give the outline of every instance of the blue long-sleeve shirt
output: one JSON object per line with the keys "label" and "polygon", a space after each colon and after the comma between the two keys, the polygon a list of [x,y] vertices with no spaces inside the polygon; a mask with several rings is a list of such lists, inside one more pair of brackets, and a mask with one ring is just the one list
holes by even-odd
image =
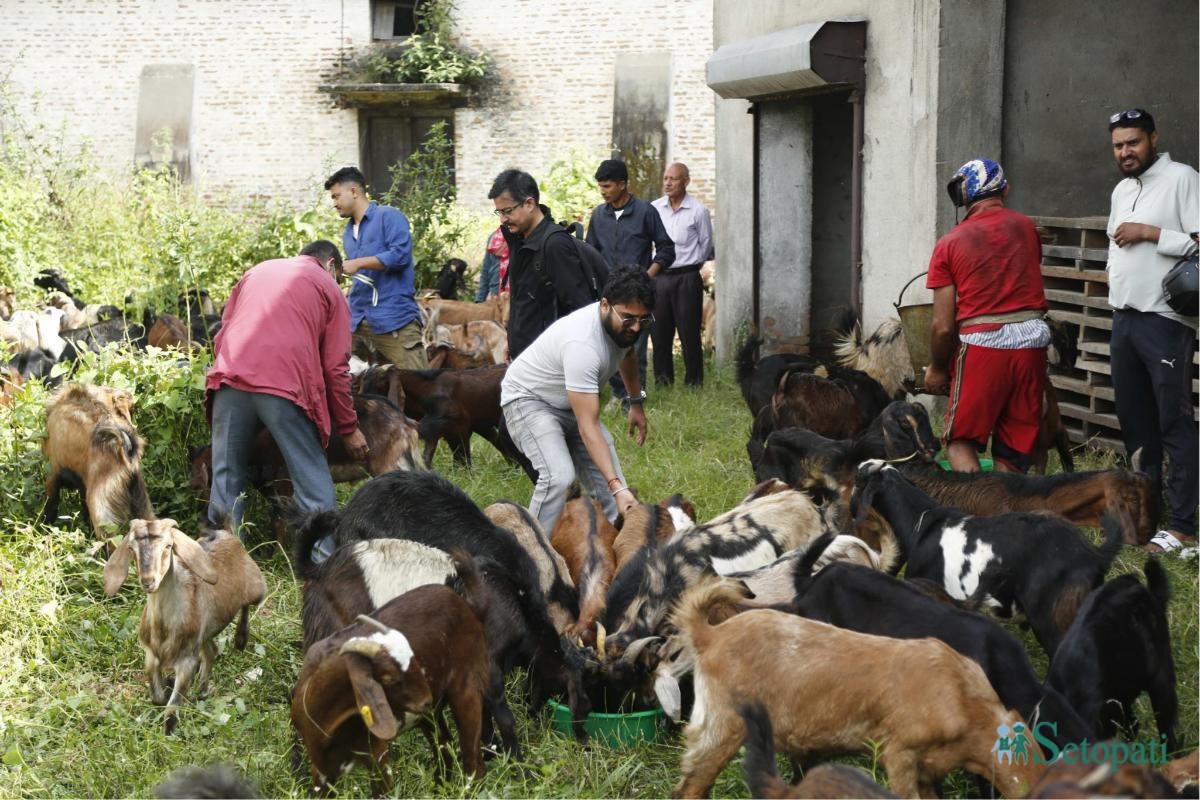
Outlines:
{"label": "blue long-sleeve shirt", "polygon": [[482,302],[490,295],[499,295],[499,277],[500,259],[490,252],[486,251],[481,268],[478,289],[475,298],[475,302]]}
{"label": "blue long-sleeve shirt", "polygon": [[354,238],[353,221],[348,222],[343,234],[343,245],[347,259],[376,256],[384,266],[385,270],[361,270],[351,277],[353,284],[349,297],[352,330],[356,330],[365,318],[374,333],[389,333],[419,319],[419,309],[415,298],[411,233],[408,219],[399,210],[371,202],[359,225],[358,238]]}
{"label": "blue long-sleeve shirt", "polygon": [[601,253],[611,268],[633,264],[648,269],[652,261],[656,261],[665,269],[671,266],[675,258],[675,245],[667,232],[657,211],[648,203],[632,195],[621,211],[620,219],[610,204],[602,204],[593,209],[585,240]]}

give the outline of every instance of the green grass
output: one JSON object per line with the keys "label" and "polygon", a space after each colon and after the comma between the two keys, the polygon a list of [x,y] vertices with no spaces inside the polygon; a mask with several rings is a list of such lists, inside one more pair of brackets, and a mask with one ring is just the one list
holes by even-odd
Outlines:
{"label": "green grass", "polygon": [[[34,524],[32,512],[21,512],[0,525],[0,797],[145,795],[169,772],[182,765],[228,762],[246,772],[267,796],[307,796],[309,786],[294,779],[287,763],[291,739],[287,697],[300,665],[299,594],[285,559],[276,553],[263,563],[270,594],[253,616],[251,645],[242,653],[231,648],[231,632],[224,633],[209,695],[184,707],[178,732],[172,739],[161,734],[161,711],[150,703],[135,631],[144,599],[135,586],[127,586],[115,599],[105,599],[101,585],[102,562],[89,536],[69,519],[61,529]],[[525,753],[521,762],[494,759],[484,782],[472,785],[457,774],[441,785],[435,781],[426,744],[418,734],[402,734],[392,746],[396,796],[654,797],[667,795],[677,778],[683,737],[626,751],[581,750],[573,741],[551,732],[548,717],[530,719],[523,714],[515,678],[508,688]],[[683,491],[695,504],[701,520],[734,506],[753,483],[744,452],[749,416],[729,373],[710,373],[706,388],[653,391],[648,409],[650,436],[641,450],[625,435],[622,419],[611,413],[604,418],[618,440],[618,451],[628,479],[648,499]],[[1197,563],[1165,559],[1174,592],[1169,615],[1179,681],[1181,746],[1190,751],[1197,746]],[[502,498],[526,502],[531,488],[524,477],[504,464],[487,444],[476,439],[474,471],[455,468],[442,447],[436,465],[482,506]],[[745,797],[738,759],[721,776],[713,795]],[[341,796],[367,796],[369,776],[357,769],[337,784]],[[1146,557],[1140,551],[1125,549],[1112,574],[1141,570]],[[1023,639],[1039,672],[1047,662],[1030,635],[1014,625],[1006,625]],[[944,785],[947,796],[969,796],[974,788],[958,775]],[[12,450],[23,454],[23,469],[37,471],[34,445],[22,442]],[[1155,729],[1145,700],[1138,703],[1144,739]],[[1107,465],[1107,455],[1082,457],[1080,467]],[[151,446],[178,447],[185,442],[151,442]],[[64,504],[64,512],[79,508],[73,498]],[[852,760],[870,770],[870,757]],[[33,474],[26,483],[37,486],[41,474]],[[0,432],[8,421],[0,410]],[[28,497],[18,506],[32,508]]]}

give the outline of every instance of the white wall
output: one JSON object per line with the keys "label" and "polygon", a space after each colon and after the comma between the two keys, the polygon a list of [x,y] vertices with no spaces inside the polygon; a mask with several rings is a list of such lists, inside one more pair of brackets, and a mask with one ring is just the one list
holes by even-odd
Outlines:
{"label": "white wall", "polygon": [[[853,16],[868,19],[864,135],[863,214],[863,301],[865,322],[871,327],[893,312],[891,304],[907,279],[925,269],[935,240],[935,210],[940,191],[935,166],[939,1],[931,0],[714,0],[714,47],[809,22]],[[751,320],[752,218],[748,200],[752,193],[753,126],[745,100],[717,100],[716,120],[718,209],[715,218],[719,293],[717,345],[721,359],[730,358],[738,329]],[[763,228],[784,223],[767,203],[761,209]],[[774,290],[764,283],[763,296]]]}

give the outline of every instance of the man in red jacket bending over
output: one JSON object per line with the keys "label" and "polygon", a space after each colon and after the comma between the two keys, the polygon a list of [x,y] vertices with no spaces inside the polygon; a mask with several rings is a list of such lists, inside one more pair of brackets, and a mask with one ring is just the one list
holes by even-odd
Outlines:
{"label": "man in red jacket bending over", "polygon": [[248,270],[233,290],[223,314],[222,327],[214,341],[214,361],[206,380],[206,396],[212,429],[213,474],[208,519],[216,525],[228,516],[240,531],[248,467],[259,431],[266,426],[285,459],[297,506],[305,512],[336,508],[334,487],[325,454],[333,427],[343,437],[349,454],[363,461],[369,451],[359,426],[351,397],[348,363],[351,346],[348,303],[338,287],[342,262],[337,246],[324,240],[307,245],[298,257],[266,261]]}
{"label": "man in red jacket bending over", "polygon": [[1009,185],[998,162],[981,157],[961,166],[947,186],[954,205],[967,208],[965,218],[937,242],[930,263],[926,286],[934,291],[934,309],[930,335],[931,365],[926,369],[924,383],[929,394],[949,394],[944,439],[951,468],[958,471],[979,471],[978,455],[992,438],[992,457],[998,470],[1027,471],[1041,420],[1050,332],[1044,318],[1047,307],[1040,267],[1041,243],[1031,219],[1004,206]]}

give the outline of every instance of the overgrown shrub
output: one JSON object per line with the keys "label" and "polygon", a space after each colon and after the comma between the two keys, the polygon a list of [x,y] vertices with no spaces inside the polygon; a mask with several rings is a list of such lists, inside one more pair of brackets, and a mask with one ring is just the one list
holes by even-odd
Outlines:
{"label": "overgrown shrub", "polygon": [[602,201],[593,175],[602,158],[590,156],[578,150],[572,150],[567,157],[554,162],[545,175],[539,179],[542,202],[550,208],[556,221],[577,220],[587,223],[592,209]]}
{"label": "overgrown shrub", "polygon": [[[190,466],[187,458],[188,448],[209,442],[210,434],[204,415],[204,378],[211,359],[203,351],[183,359],[178,351],[149,348],[144,352],[134,352],[112,343],[98,353],[81,352],[76,370],[68,380],[128,390],[138,399],[133,422],[147,442],[142,465],[149,493],[159,516],[172,517],[181,521],[194,519],[199,507],[189,485]],[[37,381],[25,384],[8,407],[0,407],[0,454],[0,520],[35,520],[44,502],[45,459],[40,448],[45,438],[45,404],[51,394]],[[62,514],[79,510],[81,499],[69,492],[62,507]]]}
{"label": "overgrown shrub", "polygon": [[353,76],[366,82],[391,83],[457,83],[472,84],[483,78],[490,67],[491,59],[485,54],[474,53],[456,44],[453,38],[453,17],[455,9],[453,0],[424,0],[416,6],[417,32],[399,45],[377,48],[361,59],[351,70],[359,75]]}
{"label": "overgrown shrub", "polygon": [[461,257],[468,244],[468,238],[476,226],[475,221],[456,207],[457,191],[454,180],[454,144],[446,129],[446,123],[439,121],[433,125],[421,146],[403,161],[391,167],[392,188],[381,196],[380,202],[399,208],[408,217],[412,231],[415,286],[432,287],[443,263],[450,257]]}

